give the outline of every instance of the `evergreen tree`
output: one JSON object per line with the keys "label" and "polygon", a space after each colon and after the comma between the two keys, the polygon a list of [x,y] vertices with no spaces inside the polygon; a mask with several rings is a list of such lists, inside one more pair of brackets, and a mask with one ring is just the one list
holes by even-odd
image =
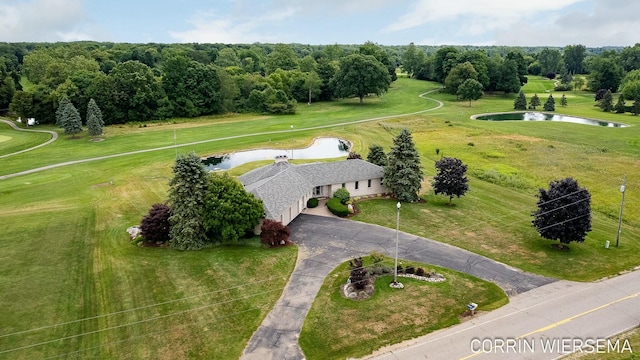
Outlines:
{"label": "evergreen tree", "polygon": [[388,160],[387,156],[384,152],[382,146],[375,144],[369,146],[369,152],[367,156],[367,161],[374,164],[384,167],[388,165]]}
{"label": "evergreen tree", "polygon": [[623,94],[620,94],[617,102],[614,108],[616,113],[625,113],[626,110],[625,105],[625,99]]}
{"label": "evergreen tree", "polygon": [[536,109],[536,107],[541,105],[541,103],[539,97],[538,98],[537,94],[534,94],[530,100],[530,102],[529,107],[534,110]]}
{"label": "evergreen tree", "polygon": [[65,132],[65,134],[71,134],[74,139],[76,134],[82,132],[82,123],[81,118],[79,113],[73,104],[69,102],[64,109],[61,121],[61,125]]}
{"label": "evergreen tree", "polygon": [[436,195],[441,193],[449,196],[449,204],[451,204],[452,198],[455,196],[459,197],[464,195],[468,190],[468,178],[466,177],[467,165],[463,164],[462,161],[456,158],[445,157],[435,162],[435,165],[437,174],[434,176],[432,186]]}
{"label": "evergreen tree", "polygon": [[607,90],[605,94],[603,96],[599,103],[599,107],[605,112],[609,112],[613,111],[614,107],[613,102],[613,98],[612,94],[610,90]]}
{"label": "evergreen tree", "polygon": [[89,135],[93,137],[96,137],[102,134],[102,127],[98,118],[95,114],[91,113],[93,114],[88,115],[87,122],[87,126]]}
{"label": "evergreen tree", "polygon": [[521,89],[517,97],[514,102],[514,110],[526,110],[527,106],[527,102],[526,97],[523,91]]}
{"label": "evergreen tree", "polygon": [[394,140],[394,144],[391,149],[388,159],[388,165],[384,168],[383,183],[395,196],[399,201],[408,202],[414,202],[419,199],[418,195],[423,177],[419,154],[415,147],[410,131],[404,128],[399,135]]}
{"label": "evergreen tree", "polygon": [[93,98],[91,98],[87,106],[87,112],[86,119],[87,123],[91,114],[94,114],[98,120],[98,124],[99,122],[101,129],[105,124],[103,118],[102,113],[96,102]]}
{"label": "evergreen tree", "polygon": [[544,111],[555,111],[555,101],[551,93],[548,98],[543,107]]}
{"label": "evergreen tree", "polygon": [[209,176],[200,158],[193,153],[186,155],[179,155],[173,168],[173,177],[169,182],[168,204],[171,209],[172,213],[169,219],[171,226],[171,235],[170,246],[175,249],[182,250],[197,250],[203,248],[207,240],[203,222],[203,209],[207,191]]}
{"label": "evergreen tree", "polygon": [[63,96],[56,111],[56,125],[60,127],[62,127],[63,118],[64,114],[64,111],[67,105],[71,103],[71,102],[67,96],[65,96],[67,95]]}
{"label": "evergreen tree", "polygon": [[566,178],[561,180],[557,180],[550,183],[548,190],[539,189],[538,202],[538,210],[533,213],[534,218],[532,222],[542,237],[551,240],[560,240],[560,248],[566,248],[566,245],[573,241],[580,242],[584,242],[587,232],[591,231],[591,220],[590,193],[584,188],[579,187],[577,181],[571,178]]}
{"label": "evergreen tree", "polygon": [[567,100],[565,94],[563,93],[561,100],[561,106],[564,107],[568,105]]}
{"label": "evergreen tree", "polygon": [[639,96],[635,98],[632,109],[633,113],[633,115],[637,115],[640,114],[640,96]]}

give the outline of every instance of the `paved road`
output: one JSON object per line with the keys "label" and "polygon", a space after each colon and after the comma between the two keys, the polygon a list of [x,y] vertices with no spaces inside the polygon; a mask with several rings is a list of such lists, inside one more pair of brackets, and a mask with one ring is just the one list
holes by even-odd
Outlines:
{"label": "paved road", "polygon": [[[607,343],[605,339],[640,325],[640,271],[635,271],[608,280],[592,283],[581,283],[562,281],[552,283],[511,298],[509,304],[459,325],[438,331],[422,337],[383,349],[367,359],[391,360],[404,359],[475,359],[554,359],[575,351],[579,352],[580,345],[601,343],[603,348],[583,347],[584,352],[623,352],[629,357],[631,349],[636,354],[640,349],[632,347],[637,344],[625,343],[625,337],[618,338],[618,343]],[[514,344],[510,347],[501,344]]]}
{"label": "paved road", "polygon": [[[108,159],[118,157],[177,148],[196,145],[206,143],[234,139],[263,135],[273,134],[288,133],[319,129],[336,127],[355,124],[414,115],[436,110],[444,106],[443,102],[438,100],[426,97],[429,93],[440,90],[438,88],[419,95],[419,97],[429,100],[435,101],[438,105],[432,108],[415,112],[395,115],[391,115],[365,119],[341,123],[326,125],[303,128],[290,129],[238,135],[212,139],[154,148],[127,152],[84,159],[59,163],[31,169],[11,174],[1,175],[0,180],[6,179],[29,174],[65,166]],[[45,143],[33,148],[19,152],[6,155],[2,157],[13,155],[47,145],[55,139]],[[57,138],[57,133],[43,130],[30,130],[33,131],[39,131],[52,133]],[[5,120],[0,120],[6,123],[11,123]]]}
{"label": "paved road", "polygon": [[[352,258],[369,254],[373,249],[394,257],[396,234],[395,230],[382,227],[343,219],[302,214],[289,225],[292,233],[291,237],[299,246],[299,253],[296,266],[280,299],[251,339],[243,355],[242,359],[303,359],[304,357],[298,345],[298,337],[306,315],[325,277],[339,264]],[[513,295],[553,282],[554,280],[514,269],[492,260],[455,247],[401,232],[399,236],[399,258],[429,263],[465,272],[496,283],[504,289],[508,294]]]}
{"label": "paved road", "polygon": [[16,126],[14,122],[6,120],[0,119],[0,121],[9,125],[14,129],[19,131],[36,132],[47,133],[52,135],[52,138],[45,142],[36,146],[27,149],[12,153],[3,155],[0,155],[0,158],[3,158],[15,155],[34,150],[47,145],[57,140],[58,136],[58,133],[54,131],[42,130],[28,129],[24,129]]}

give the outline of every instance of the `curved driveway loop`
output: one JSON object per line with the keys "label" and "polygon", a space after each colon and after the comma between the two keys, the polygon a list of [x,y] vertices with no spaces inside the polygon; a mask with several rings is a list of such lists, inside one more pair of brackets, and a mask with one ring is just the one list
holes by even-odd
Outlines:
{"label": "curved driveway loop", "polygon": [[[298,261],[289,281],[279,300],[249,341],[242,358],[247,359],[303,359],[304,357],[298,345],[298,338],[306,315],[326,276],[339,264],[354,257],[368,255],[373,249],[391,257],[395,257],[396,230],[374,225],[336,218],[301,214],[289,226],[292,233],[291,237],[299,246]],[[553,279],[523,272],[492,260],[456,247],[431,240],[400,232],[398,258],[432,264],[464,272],[495,283],[511,296],[556,281]]]}

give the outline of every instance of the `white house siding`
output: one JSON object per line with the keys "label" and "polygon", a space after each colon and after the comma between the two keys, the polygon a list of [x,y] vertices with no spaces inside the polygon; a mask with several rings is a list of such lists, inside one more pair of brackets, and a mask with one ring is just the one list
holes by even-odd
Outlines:
{"label": "white house siding", "polygon": [[[356,189],[356,182],[348,182],[344,184],[351,197],[364,196],[370,195],[383,194],[387,192],[386,188],[382,185],[382,181],[381,177],[376,179],[371,179],[371,187],[368,187],[368,179],[358,181],[358,189]],[[343,187],[341,182],[340,184],[334,184],[330,185],[330,193],[325,196],[332,197],[334,192],[339,189]]]}

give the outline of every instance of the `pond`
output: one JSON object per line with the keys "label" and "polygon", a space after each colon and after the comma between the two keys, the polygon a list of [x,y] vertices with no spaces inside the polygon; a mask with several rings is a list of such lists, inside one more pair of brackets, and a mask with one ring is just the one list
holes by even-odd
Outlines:
{"label": "pond", "polygon": [[555,114],[536,112],[512,112],[510,113],[500,113],[476,115],[472,116],[472,119],[492,121],[550,121],[565,122],[606,127],[614,127],[618,128],[623,127],[628,127],[625,124],[577,117]]}
{"label": "pond", "polygon": [[291,159],[319,159],[345,157],[349,154],[350,143],[346,140],[335,138],[317,138],[310,147],[299,149],[260,149],[244,151],[220,155],[211,156],[203,160],[207,170],[213,171],[218,170],[226,170],[249,162],[261,160],[274,160],[276,157],[285,156]]}

